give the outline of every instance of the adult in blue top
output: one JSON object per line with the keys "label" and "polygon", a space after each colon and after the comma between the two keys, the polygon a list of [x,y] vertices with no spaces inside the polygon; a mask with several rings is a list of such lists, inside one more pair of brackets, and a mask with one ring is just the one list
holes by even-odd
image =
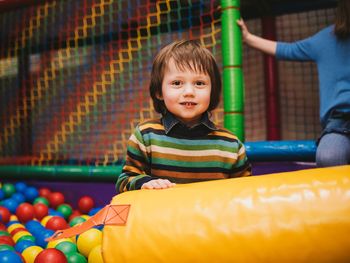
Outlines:
{"label": "adult in blue top", "polygon": [[334,25],[325,28],[311,37],[292,43],[286,43],[273,41],[262,38],[252,34],[248,30],[243,20],[238,20],[237,23],[241,28],[243,41],[250,46],[263,52],[271,55],[275,55],[277,59],[304,61],[313,61],[317,64],[320,88],[320,119],[323,130],[319,140],[316,155],[316,162],[319,167],[350,164],[350,0],[339,0],[337,6]]}

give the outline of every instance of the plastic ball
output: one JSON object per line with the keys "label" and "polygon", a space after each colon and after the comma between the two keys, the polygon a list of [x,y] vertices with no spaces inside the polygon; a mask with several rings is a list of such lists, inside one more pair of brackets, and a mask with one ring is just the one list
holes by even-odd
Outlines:
{"label": "plastic ball", "polygon": [[15,200],[19,203],[21,203],[25,202],[25,198],[24,194],[20,193],[21,192],[17,192],[13,194],[11,198]]}
{"label": "plastic ball", "polygon": [[104,263],[102,255],[101,245],[97,245],[99,246],[94,247],[89,254],[88,258],[88,262],[91,263]]}
{"label": "plastic ball", "polygon": [[86,219],[85,219],[80,216],[73,218],[69,223],[69,224],[71,227],[77,225],[86,221]]}
{"label": "plastic ball", "polygon": [[49,194],[48,199],[51,207],[55,208],[60,205],[64,203],[65,199],[63,194],[60,192],[53,192]]}
{"label": "plastic ball", "polygon": [[24,258],[26,263],[34,263],[35,259],[40,252],[43,251],[43,248],[39,246],[30,246],[32,247],[27,247],[27,248],[23,250],[22,255]]}
{"label": "plastic ball", "polygon": [[93,208],[95,204],[93,199],[89,196],[84,196],[80,198],[78,202],[78,207],[80,211],[84,214],[90,213],[88,212]]}
{"label": "plastic ball", "polygon": [[0,230],[0,236],[11,236],[9,232],[8,234],[8,232],[4,230]]}
{"label": "plastic ball", "polygon": [[64,229],[68,228],[68,225],[66,221],[63,217],[55,216],[53,216],[47,221],[46,226],[47,229],[50,229],[55,231]]}
{"label": "plastic ball", "polygon": [[49,242],[45,240],[50,237],[54,234],[54,231],[49,229],[45,229],[41,234],[40,232],[40,235],[35,236],[36,240],[36,244],[41,247],[44,248],[46,248],[48,243]]}
{"label": "plastic ball", "polygon": [[49,208],[49,213],[48,211],[49,215],[53,216],[57,216],[64,217],[64,215],[60,212],[52,208]]}
{"label": "plastic ball", "polygon": [[10,250],[5,250],[7,251],[1,251],[0,254],[0,262],[3,263],[23,263],[21,256],[19,255],[15,252]]}
{"label": "plastic ball", "polygon": [[26,228],[22,227],[19,227],[15,228],[9,233],[13,236],[19,232],[28,232],[29,234],[29,232]]}
{"label": "plastic ball", "polygon": [[35,259],[34,263],[63,263],[67,262],[67,258],[66,257],[60,250],[53,248],[49,248],[40,252]]}
{"label": "plastic ball", "polygon": [[49,219],[50,219],[54,216],[50,215],[48,215],[44,217],[41,221],[42,226],[46,227],[46,225]]}
{"label": "plastic ball", "polygon": [[102,242],[102,232],[96,229],[92,228],[88,230],[79,235],[79,236],[77,240],[77,246],[80,253],[87,257],[92,249],[96,246],[101,244]]}
{"label": "plastic ball", "polygon": [[22,237],[18,239],[16,243],[20,242],[21,241],[30,241],[35,243],[35,239],[36,240],[34,236],[30,235],[25,235],[27,236],[22,236]]}
{"label": "plastic ball", "polygon": [[39,189],[39,196],[42,197],[48,198],[48,197],[51,192],[48,188],[43,187]]}
{"label": "plastic ball", "polygon": [[17,200],[10,198],[6,199],[2,201],[2,206],[6,207],[11,213],[15,214],[15,212],[19,204]]}
{"label": "plastic ball", "polygon": [[27,201],[29,202],[33,202],[33,200],[39,196],[39,194],[38,190],[34,187],[27,187],[26,191],[24,193],[25,196]]}
{"label": "plastic ball", "polygon": [[15,250],[14,247],[6,244],[0,244],[0,252],[3,251],[8,251],[6,250],[14,251]]}
{"label": "plastic ball", "polygon": [[81,216],[82,215],[80,211],[78,210],[73,210],[72,214],[69,216],[68,220],[69,222],[76,217]]}
{"label": "plastic ball", "polygon": [[17,233],[13,236],[13,240],[16,242],[24,236],[32,236],[32,234],[30,232],[26,231],[21,231]]}
{"label": "plastic ball", "polygon": [[27,248],[33,246],[35,246],[35,243],[31,241],[25,240],[21,240],[23,241],[20,241],[15,244],[14,248],[17,252],[21,253]]}
{"label": "plastic ball", "polygon": [[44,204],[47,206],[49,206],[49,202],[47,198],[40,196],[34,199],[33,204],[43,203]]}
{"label": "plastic ball", "polygon": [[5,194],[1,188],[0,190],[0,201],[4,199],[5,198]]}
{"label": "plastic ball", "polygon": [[3,224],[7,224],[9,222],[11,214],[8,208],[4,207],[5,206],[0,206],[0,222],[5,223]]}
{"label": "plastic ball", "polygon": [[38,233],[44,229],[43,225],[38,221],[34,220],[30,220],[32,221],[28,221],[25,225],[25,226],[28,230],[29,231],[33,234],[36,233]]}
{"label": "plastic ball", "polygon": [[94,215],[102,209],[102,207],[98,207],[91,209],[88,214],[89,216],[93,216]]}
{"label": "plastic ball", "polygon": [[48,207],[48,206],[43,203],[37,203],[34,205],[34,209],[35,213],[34,214],[36,219],[41,220],[46,216],[48,215],[49,208]]}
{"label": "plastic ball", "polygon": [[68,219],[69,217],[72,213],[73,212],[72,207],[68,204],[62,204],[58,206],[57,209],[58,212],[62,213],[65,219]]}
{"label": "plastic ball", "polygon": [[66,242],[71,242],[71,239],[69,238],[61,238],[56,240],[50,241],[49,241],[46,248],[56,248],[56,247],[59,243]]}
{"label": "plastic ball", "polygon": [[63,241],[65,242],[61,242],[55,246],[55,248],[61,251],[66,255],[70,253],[77,252],[77,245],[72,242],[68,241]]}
{"label": "plastic ball", "polygon": [[10,233],[14,230],[18,228],[25,228],[24,225],[18,222],[18,223],[9,224],[7,228],[8,232]]}
{"label": "plastic ball", "polygon": [[25,192],[25,191],[27,187],[27,185],[23,182],[17,182],[15,185],[15,187],[16,191],[21,193]]}
{"label": "plastic ball", "polygon": [[1,222],[1,219],[0,221],[0,230],[4,230],[5,231],[7,229],[5,225]]}
{"label": "plastic ball", "polygon": [[35,211],[34,206],[28,203],[23,203],[19,205],[16,210],[16,214],[18,218],[21,223],[25,223],[29,221],[34,219]]}
{"label": "plastic ball", "polygon": [[81,254],[77,252],[72,252],[74,253],[70,253],[66,255],[67,258],[69,263],[87,263],[87,261],[85,257]]}
{"label": "plastic ball", "polygon": [[15,244],[15,243],[11,236],[0,236],[0,245],[3,244],[11,246],[14,246]]}
{"label": "plastic ball", "polygon": [[13,184],[9,183],[5,183],[4,185],[3,183],[2,190],[7,198],[12,196],[16,191],[15,186]]}

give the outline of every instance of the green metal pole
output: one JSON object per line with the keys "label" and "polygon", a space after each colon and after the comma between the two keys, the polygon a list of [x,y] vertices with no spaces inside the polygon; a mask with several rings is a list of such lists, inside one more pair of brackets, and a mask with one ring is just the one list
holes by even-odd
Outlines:
{"label": "green metal pole", "polygon": [[223,70],[223,87],[224,109],[224,126],[235,134],[240,140],[244,141],[244,101],[243,73],[242,70],[242,49],[241,32],[239,27],[236,23],[236,20],[240,18],[240,13],[239,9],[240,5],[240,0],[221,0],[221,4],[222,14],[221,18],[222,24],[222,48]]}
{"label": "green metal pole", "polygon": [[69,181],[100,182],[104,181],[109,182],[116,182],[117,179],[122,170],[123,165],[115,166],[98,167],[88,166],[30,166],[11,165],[7,166],[0,166],[0,176],[1,180],[5,179],[12,180],[34,180],[57,181]]}

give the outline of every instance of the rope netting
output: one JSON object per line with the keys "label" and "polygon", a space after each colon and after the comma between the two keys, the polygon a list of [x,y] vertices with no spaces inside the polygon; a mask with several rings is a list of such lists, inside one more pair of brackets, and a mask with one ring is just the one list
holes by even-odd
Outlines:
{"label": "rope netting", "polygon": [[[56,0],[0,14],[1,37],[0,50],[0,164],[69,164],[114,165],[123,161],[126,149],[126,142],[136,124],[146,119],[158,117],[152,107],[148,91],[149,77],[153,56],[164,45],[178,39],[199,39],[215,56],[221,66],[221,38],[220,1],[172,0],[157,1],[145,0],[122,1],[88,0]],[[316,139],[320,130],[318,118],[318,85],[316,67],[309,63],[279,62],[282,127],[282,139]],[[246,141],[266,140],[264,77],[262,55],[246,46],[244,52],[245,95]],[[280,40],[291,41],[304,37],[331,23],[333,9],[320,10],[277,17],[277,35]],[[258,34],[261,30],[259,19],[246,21],[251,31]],[[213,120],[223,126],[223,111],[221,106],[213,112]]]}

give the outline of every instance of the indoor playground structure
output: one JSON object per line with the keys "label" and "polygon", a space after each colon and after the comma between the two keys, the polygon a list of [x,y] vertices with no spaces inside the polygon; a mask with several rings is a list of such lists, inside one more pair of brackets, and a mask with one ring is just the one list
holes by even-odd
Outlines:
{"label": "indoor playground structure", "polygon": [[[305,38],[333,22],[336,0],[305,1],[201,0],[5,0],[0,3],[0,262],[90,262],[350,262],[350,167],[315,168],[316,141],[320,132],[317,69],[313,63],[278,61],[242,45],[240,30],[235,21],[242,16],[252,32],[267,38],[289,41]],[[211,114],[214,122],[234,132],[245,143],[254,174],[259,176],[177,186],[163,191],[134,191],[115,196],[114,184],[123,166],[128,138],[136,124],[146,119],[158,117],[152,106],[148,88],[153,56],[164,45],[178,39],[197,39],[214,54],[221,69],[223,80],[223,93],[220,106]]]}

